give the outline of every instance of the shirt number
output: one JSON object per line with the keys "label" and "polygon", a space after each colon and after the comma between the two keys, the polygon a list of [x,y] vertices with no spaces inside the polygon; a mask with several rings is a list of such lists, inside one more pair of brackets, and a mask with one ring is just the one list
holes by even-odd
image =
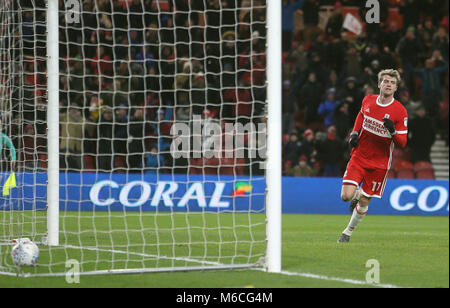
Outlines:
{"label": "shirt number", "polygon": [[374,180],[373,185],[372,191],[374,191],[374,192],[379,190],[381,188],[382,182],[375,182]]}

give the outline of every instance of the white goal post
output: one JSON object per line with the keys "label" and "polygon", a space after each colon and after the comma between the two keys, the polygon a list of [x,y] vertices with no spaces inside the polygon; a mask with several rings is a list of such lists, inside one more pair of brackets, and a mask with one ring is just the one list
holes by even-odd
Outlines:
{"label": "white goal post", "polygon": [[[3,132],[10,137],[18,153],[16,168],[0,168],[1,186],[6,177],[15,172],[17,184],[0,203],[0,274],[15,275],[17,270],[10,259],[11,240],[25,236],[38,243],[41,253],[37,267],[20,269],[24,276],[50,276],[65,275],[67,261],[79,263],[81,274],[103,274],[220,269],[263,268],[270,272],[281,272],[281,169],[282,165],[281,140],[281,59],[281,2],[264,0],[179,1],[171,0],[64,0],[8,0],[0,9],[0,87],[1,113]],[[28,103],[26,92],[13,95],[13,89],[24,88],[46,93],[46,120],[21,112]],[[45,85],[19,76],[37,74],[40,68],[46,77]],[[25,146],[30,125],[35,128],[35,150]],[[46,38],[37,35],[37,20],[45,22]],[[45,151],[38,151],[37,138],[46,139]],[[25,36],[28,48],[22,50],[17,43]],[[45,59],[39,49],[44,40],[46,50]],[[33,58],[34,66],[26,66],[27,57]],[[30,150],[37,161],[30,164]],[[6,150],[2,159],[9,161]],[[14,98],[14,107],[7,104]]]}

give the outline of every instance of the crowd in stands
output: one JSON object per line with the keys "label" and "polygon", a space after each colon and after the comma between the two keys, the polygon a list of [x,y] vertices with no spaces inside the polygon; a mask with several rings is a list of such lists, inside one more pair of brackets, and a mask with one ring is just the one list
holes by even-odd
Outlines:
{"label": "crowd in stands", "polygon": [[[365,94],[378,94],[377,75],[380,70],[393,68],[401,71],[402,81],[395,96],[408,110],[409,118],[408,146],[405,150],[397,149],[394,154],[394,161],[391,176],[414,177],[416,175],[396,174],[395,163],[405,161],[411,165],[420,162],[431,162],[430,151],[438,133],[448,142],[448,1],[433,0],[423,1],[410,0],[398,1],[380,1],[380,24],[365,24],[360,36],[342,27],[347,12],[359,15],[361,20],[365,20],[366,11],[365,1],[351,1],[283,0],[283,7],[283,115],[284,173],[291,176],[342,176],[350,155],[347,141]],[[319,27],[322,5],[331,10],[330,17]],[[397,18],[393,18],[392,11],[397,12]]]}
{"label": "crowd in stands", "polygon": [[[265,2],[261,0],[244,1],[224,0],[192,1],[185,0],[83,0],[79,23],[66,23],[66,14],[61,14],[59,31],[60,79],[60,140],[61,168],[75,171],[84,170],[115,171],[175,173],[198,173],[245,174],[265,172],[259,166],[260,158],[241,159],[232,155],[225,158],[189,158],[174,159],[169,149],[174,137],[169,133],[174,123],[185,122],[192,126],[194,116],[200,116],[204,122],[214,118],[223,127],[226,123],[255,124],[265,121],[266,80],[265,76],[266,16]],[[45,41],[45,1],[21,0],[23,8],[36,8],[23,11],[24,64],[23,93],[15,93],[17,101],[24,101],[23,105],[18,104],[13,112],[23,127],[30,123],[37,130],[35,138],[14,138],[25,160],[33,160],[45,169],[46,153],[36,153],[36,144],[46,143],[45,95],[46,83],[46,50],[39,45]],[[11,136],[25,135],[32,132],[12,125]],[[36,101],[43,105],[43,113],[36,112]],[[64,2],[60,0],[60,9],[64,12]],[[31,168],[36,166],[32,163],[26,163]]]}
{"label": "crowd in stands", "polygon": [[[266,79],[266,47],[265,0],[216,0],[200,1],[178,0],[83,0],[80,23],[67,24],[63,13],[60,19],[60,49],[61,168],[77,171],[144,171],[165,173],[264,174],[258,163],[264,158],[224,158],[174,159],[170,152],[171,128],[174,122],[192,123],[193,115],[199,115],[203,121],[216,120],[222,127],[226,123],[265,123]],[[347,138],[365,95],[377,92],[377,73],[384,68],[399,68],[403,80],[395,96],[410,112],[410,137],[407,151],[400,154],[412,161],[429,161],[429,151],[438,131],[448,140],[448,0],[409,0],[395,1],[381,0],[381,24],[365,24],[363,33],[358,36],[343,28],[345,8],[356,7],[360,16],[364,16],[366,8],[357,0],[283,0],[283,97],[279,100],[283,108],[283,173],[290,176],[342,176],[349,154]],[[45,43],[45,3],[41,0],[34,0],[33,4],[41,9],[24,11],[22,29],[24,41],[24,78],[23,105],[13,110],[17,118],[23,118],[23,123],[11,127],[11,136],[25,136],[14,140],[23,155],[24,167],[45,167],[46,102]],[[325,6],[333,11],[325,24],[321,26],[321,9]],[[397,9],[403,23],[390,19],[389,9]]]}

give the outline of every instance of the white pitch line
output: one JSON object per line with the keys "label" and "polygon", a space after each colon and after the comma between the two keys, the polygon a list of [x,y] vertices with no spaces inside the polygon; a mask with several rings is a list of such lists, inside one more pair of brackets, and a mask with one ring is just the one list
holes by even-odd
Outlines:
{"label": "white pitch line", "polygon": [[[322,280],[335,281],[357,285],[363,285],[376,287],[383,288],[403,288],[398,286],[387,284],[383,284],[371,283],[364,281],[343,278],[329,277],[327,276],[308,273],[293,272],[285,271],[280,271],[282,272],[272,274],[278,274],[290,276],[295,276]],[[113,253],[124,254],[129,254],[147,257],[155,257],[186,261],[189,262],[194,262],[212,265],[223,265],[217,262],[211,262],[192,259],[176,257],[171,257],[159,256],[141,253],[111,249],[101,249],[97,247],[81,247],[69,245],[65,245],[66,248],[79,249],[83,249],[100,251]],[[250,269],[260,271],[267,272],[267,270],[263,268],[247,268]],[[6,273],[0,273],[1,274],[10,274],[16,276],[16,274]]]}
{"label": "white pitch line", "polygon": [[376,287],[383,288],[403,288],[401,287],[389,284],[369,283],[369,282],[351,279],[333,277],[329,277],[327,276],[308,273],[292,272],[286,271],[282,271],[278,273],[273,273],[276,274],[280,274],[290,276],[296,276],[308,278],[324,280],[331,281],[335,281],[347,283],[357,285],[363,285]]}

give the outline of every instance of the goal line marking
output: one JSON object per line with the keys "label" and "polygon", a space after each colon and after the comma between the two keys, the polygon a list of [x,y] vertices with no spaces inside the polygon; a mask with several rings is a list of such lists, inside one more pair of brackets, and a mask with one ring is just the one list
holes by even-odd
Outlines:
{"label": "goal line marking", "polygon": [[[331,277],[323,275],[320,275],[309,273],[293,272],[287,271],[282,271],[278,273],[273,273],[275,274],[279,274],[289,276],[295,276],[316,279],[331,281],[334,281],[352,284],[357,285],[363,285],[376,287],[383,288],[402,288],[402,287],[394,285],[388,284],[372,283],[365,281],[350,279],[345,278]],[[260,269],[254,269],[257,270],[262,270]]]}

